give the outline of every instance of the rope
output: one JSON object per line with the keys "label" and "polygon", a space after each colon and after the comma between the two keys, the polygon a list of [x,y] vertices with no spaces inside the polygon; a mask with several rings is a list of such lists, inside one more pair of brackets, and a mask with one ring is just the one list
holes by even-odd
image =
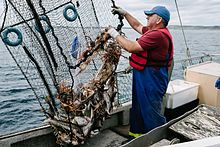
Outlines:
{"label": "rope", "polygon": [[4,18],[3,16],[3,21],[1,25],[2,25],[0,29],[0,33],[2,31],[5,23],[6,18],[6,14],[8,11],[8,5],[7,1],[3,1],[5,2],[5,8],[2,14],[1,13],[1,18],[5,12]]}
{"label": "rope", "polygon": [[[11,24],[10,27],[18,26],[18,25],[29,22],[35,19],[36,18],[32,17],[28,19],[23,19],[23,20],[17,23]],[[52,9],[44,13],[45,15],[58,9],[72,2],[67,2],[59,6],[54,8],[55,9]],[[7,6],[6,4],[6,8],[7,10]],[[3,30],[2,28],[1,31]],[[5,13],[7,13],[6,11]],[[62,27],[64,27],[63,25]],[[6,29],[5,27],[4,29]]]}
{"label": "rope", "polygon": [[[64,53],[63,49],[60,44],[58,38],[55,34],[54,32],[54,28],[51,24],[50,20],[47,15],[45,15],[48,20],[48,24],[50,29],[51,27],[52,34],[56,41],[56,44],[59,49],[60,49],[60,53],[63,57],[66,64],[67,64],[69,73],[72,81],[72,85],[71,88],[73,88],[74,84],[74,80],[70,67],[69,69],[70,64],[67,59],[66,55]],[[39,6],[42,8],[44,13],[46,13],[46,9],[44,8],[42,4],[42,0],[39,1]]]}
{"label": "rope", "polygon": [[[1,14],[0,17],[0,22],[1,24],[1,20],[3,19],[3,14],[5,13],[6,9],[4,9]],[[2,20],[2,22],[3,22],[3,21]],[[1,28],[1,30],[2,30],[2,29]]]}
{"label": "rope", "polygon": [[5,11],[5,9],[4,9],[1,14],[0,16],[0,20],[1,19]]}
{"label": "rope", "polygon": [[[122,27],[124,26],[123,21],[124,17],[118,13],[119,24],[118,25],[116,29],[118,32],[121,32]],[[117,7],[114,0],[111,0],[113,5],[112,8],[117,8]]]}
{"label": "rope", "polygon": [[95,16],[95,18],[97,22],[99,27],[101,27],[99,22],[98,18],[94,4],[93,0],[91,0],[92,5]]}
{"label": "rope", "polygon": [[189,48],[187,44],[185,33],[183,27],[182,21],[180,15],[178,6],[177,1],[178,0],[175,0],[175,3],[178,15],[181,27],[181,28],[183,35],[186,48],[186,54],[187,58],[191,59],[189,61],[189,62],[192,66],[192,64],[191,56]]}
{"label": "rope", "polygon": [[[26,0],[27,3],[30,8],[30,9],[32,13],[35,18],[37,24],[40,28],[41,31],[40,32],[42,38],[44,42],[50,57],[51,57],[51,59],[53,63],[55,69],[57,69],[58,65],[55,59],[55,57],[52,51],[52,49],[46,36],[44,32],[43,33],[43,28],[38,17],[37,11],[36,10],[31,0]],[[37,68],[41,78],[42,78],[44,84],[47,90],[51,100],[52,104],[51,109],[53,105],[54,109],[52,112],[57,112],[55,101],[55,98],[54,100],[52,92],[48,84],[46,79],[45,79],[43,74],[40,68],[40,67],[34,58],[32,58],[32,55],[28,52],[27,51],[29,50],[23,47],[25,51],[25,52],[35,65]]]}

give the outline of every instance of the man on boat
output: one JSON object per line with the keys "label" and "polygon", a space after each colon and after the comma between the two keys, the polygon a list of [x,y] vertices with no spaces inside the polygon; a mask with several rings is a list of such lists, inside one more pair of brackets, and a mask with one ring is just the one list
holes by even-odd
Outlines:
{"label": "man on boat", "polygon": [[115,14],[123,15],[126,19],[132,28],[142,35],[137,41],[132,41],[127,39],[122,36],[113,28],[109,28],[108,31],[111,37],[115,39],[124,49],[130,53],[132,53],[129,59],[129,63],[133,68],[133,74],[132,97],[132,107],[130,113],[130,130],[129,135],[132,139],[137,137],[143,134],[148,132],[158,126],[163,125],[166,121],[165,117],[161,113],[163,97],[166,91],[171,71],[171,66],[173,59],[173,44],[171,35],[168,30],[167,26],[170,19],[170,14],[168,10],[163,6],[157,6],[152,9],[153,10],[145,11],[147,21],[147,26],[142,25],[139,21],[126,11],[120,8],[113,8],[112,12]]}

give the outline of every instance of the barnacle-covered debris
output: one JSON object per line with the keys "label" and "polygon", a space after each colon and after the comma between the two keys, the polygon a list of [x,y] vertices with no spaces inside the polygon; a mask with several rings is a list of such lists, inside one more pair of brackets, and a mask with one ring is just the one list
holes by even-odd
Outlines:
{"label": "barnacle-covered debris", "polygon": [[[59,87],[59,92],[56,98],[60,100],[61,105],[60,109],[55,117],[47,120],[53,127],[56,133],[55,133],[58,139],[58,144],[69,143],[76,145],[84,143],[84,140],[91,135],[96,134],[102,125],[103,121],[107,118],[112,108],[113,101],[117,91],[115,86],[116,78],[115,72],[121,53],[121,47],[117,43],[112,40],[108,40],[107,33],[102,33],[97,39],[94,47],[89,49],[88,53],[92,51],[97,52],[88,58],[87,58],[85,54],[80,59],[86,58],[91,61],[97,54],[101,55],[102,64],[93,78],[89,80],[85,83],[77,85],[78,89],[73,89],[65,84],[65,82],[62,82]],[[84,62],[80,65],[84,64],[82,70],[84,70],[89,62]],[[80,70],[79,74],[82,72]]]}

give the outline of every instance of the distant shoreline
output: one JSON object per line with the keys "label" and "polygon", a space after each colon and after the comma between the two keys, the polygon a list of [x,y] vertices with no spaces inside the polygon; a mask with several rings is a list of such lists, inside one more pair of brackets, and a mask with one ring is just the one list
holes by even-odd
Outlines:
{"label": "distant shoreline", "polygon": [[[220,26],[190,26],[186,25],[188,26],[183,26],[183,29],[207,29],[220,30]],[[181,29],[181,26],[179,25],[169,25],[168,28],[171,29]],[[131,27],[123,27],[123,29],[131,29]]]}
{"label": "distant shoreline", "polygon": [[[184,29],[218,29],[219,31],[220,27],[220,26],[190,26],[186,25],[188,26],[183,26]],[[177,29],[182,27],[178,25],[177,25],[170,25],[169,28],[173,29]]]}

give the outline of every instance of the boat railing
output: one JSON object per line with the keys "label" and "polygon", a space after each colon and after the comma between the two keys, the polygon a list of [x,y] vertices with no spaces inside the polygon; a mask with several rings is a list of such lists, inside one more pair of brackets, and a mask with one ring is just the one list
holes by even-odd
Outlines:
{"label": "boat railing", "polygon": [[[177,60],[174,61],[174,65],[172,75],[171,80],[178,79],[183,79],[184,74],[184,70],[189,66],[191,66],[197,64],[202,64],[200,63],[211,61],[220,63],[220,54],[203,54],[205,55],[190,57],[192,58],[188,58]],[[126,103],[131,101],[132,90],[132,68],[131,70],[123,69],[125,70],[118,71],[117,74],[117,83],[118,93],[115,102],[115,106],[122,106],[122,104]]]}

